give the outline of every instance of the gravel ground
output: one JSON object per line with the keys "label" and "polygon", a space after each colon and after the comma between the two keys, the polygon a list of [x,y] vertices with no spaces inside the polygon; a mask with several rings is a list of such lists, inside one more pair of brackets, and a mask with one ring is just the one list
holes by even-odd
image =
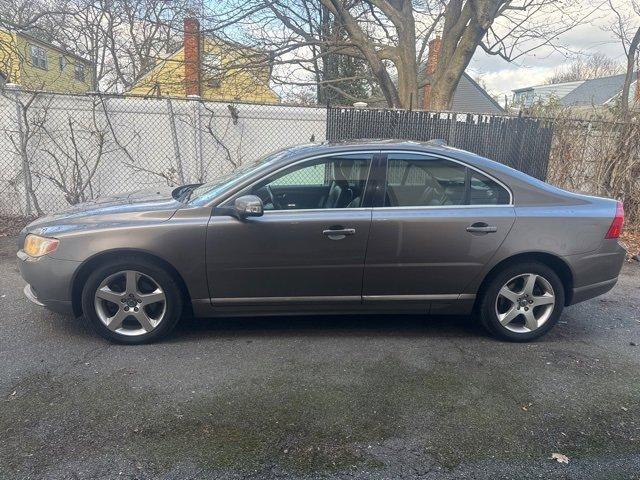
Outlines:
{"label": "gravel ground", "polygon": [[[618,286],[606,296],[566,309],[559,325],[541,341],[530,344],[508,344],[490,339],[469,318],[371,317],[188,320],[164,343],[135,347],[112,345],[93,334],[82,321],[63,317],[33,306],[21,295],[22,283],[15,266],[13,239],[0,239],[0,478],[190,478],[509,479],[520,478],[607,479],[640,478],[640,263],[626,264]],[[553,452],[568,456],[568,465],[551,459]]]}

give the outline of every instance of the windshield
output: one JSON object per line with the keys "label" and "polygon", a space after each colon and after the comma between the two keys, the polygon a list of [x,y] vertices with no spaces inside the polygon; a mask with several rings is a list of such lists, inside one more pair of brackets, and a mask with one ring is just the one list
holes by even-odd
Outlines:
{"label": "windshield", "polygon": [[291,151],[289,149],[270,154],[256,161],[240,167],[231,173],[217,178],[213,181],[202,184],[191,190],[187,198],[189,204],[201,206],[208,204],[211,200],[224,191],[240,183],[245,179],[251,176],[255,171],[271,162],[283,157],[283,156]]}

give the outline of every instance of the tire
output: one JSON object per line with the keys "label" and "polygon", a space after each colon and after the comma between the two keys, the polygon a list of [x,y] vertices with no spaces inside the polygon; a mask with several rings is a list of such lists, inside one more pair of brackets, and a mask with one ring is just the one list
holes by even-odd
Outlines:
{"label": "tire", "polygon": [[82,307],[84,316],[98,334],[114,342],[129,344],[149,343],[165,336],[174,328],[181,315],[183,304],[181,290],[178,283],[172,275],[155,262],[131,256],[124,257],[106,262],[100,266],[87,278],[82,293]]}
{"label": "tire", "polygon": [[553,269],[539,262],[527,262],[507,266],[492,276],[482,290],[478,310],[480,322],[494,336],[511,342],[527,342],[539,338],[548,332],[557,322],[564,308],[565,295],[563,283]]}

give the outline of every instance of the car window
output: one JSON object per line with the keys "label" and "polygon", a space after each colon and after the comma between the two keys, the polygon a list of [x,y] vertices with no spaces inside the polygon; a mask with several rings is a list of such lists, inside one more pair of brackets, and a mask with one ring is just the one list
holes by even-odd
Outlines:
{"label": "car window", "polygon": [[494,180],[474,170],[470,179],[470,194],[469,196],[471,205],[504,205],[510,203],[510,196],[508,191]]}
{"label": "car window", "polygon": [[348,155],[316,159],[294,165],[269,177],[241,193],[256,195],[262,199],[265,210],[325,209],[330,208],[357,208],[362,205],[372,158],[372,154],[364,155]]}
{"label": "car window", "polygon": [[466,200],[466,167],[457,163],[442,159],[424,157],[419,155],[403,154],[391,154],[388,161],[387,180],[387,186],[385,196],[385,207],[464,205]]}

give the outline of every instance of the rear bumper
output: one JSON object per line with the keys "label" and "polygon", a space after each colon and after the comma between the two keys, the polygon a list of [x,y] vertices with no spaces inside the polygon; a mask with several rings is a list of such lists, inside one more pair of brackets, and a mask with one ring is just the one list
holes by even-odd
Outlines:
{"label": "rear bumper", "polygon": [[577,256],[567,257],[571,266],[574,278],[574,285],[568,303],[570,305],[584,301],[606,293],[614,287],[616,283],[626,257],[626,249],[615,240],[605,240],[601,249],[589,254]]}
{"label": "rear bumper", "polygon": [[28,285],[24,289],[25,296],[34,303],[59,313],[68,314],[73,314],[71,292],[72,280],[80,262],[57,259],[46,256],[36,258],[30,257],[21,250],[17,253],[19,272]]}
{"label": "rear bumper", "polygon": [[617,283],[618,277],[593,284],[580,287],[574,288],[570,304],[572,305],[595,297],[603,294],[611,290],[615,285]]}

